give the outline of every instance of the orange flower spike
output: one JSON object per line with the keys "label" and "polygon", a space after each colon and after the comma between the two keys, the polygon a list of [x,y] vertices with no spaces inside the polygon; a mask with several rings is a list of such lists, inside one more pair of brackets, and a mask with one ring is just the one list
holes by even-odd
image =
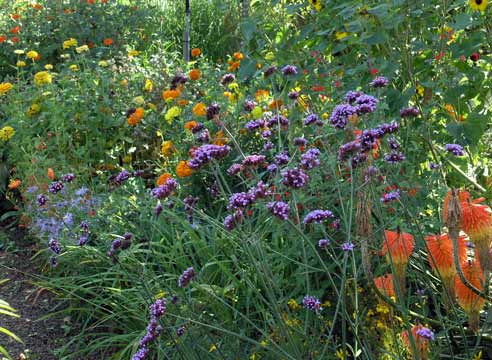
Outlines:
{"label": "orange flower spike", "polygon": [[471,240],[475,245],[475,251],[481,263],[482,269],[487,270],[491,270],[492,260],[490,257],[490,250],[492,239],[492,211],[489,206],[470,202],[470,199],[466,202],[461,203],[462,207],[462,228],[469,236]]}
{"label": "orange flower spike", "polygon": [[52,168],[48,168],[47,173],[47,175],[50,180],[54,180],[55,178],[55,174]]}
{"label": "orange flower spike", "polygon": [[[479,328],[479,314],[485,304],[485,299],[474,292],[462,282],[458,274],[455,275],[455,289],[458,303],[460,306],[468,316],[470,329],[476,332]],[[461,265],[464,277],[476,288],[481,291],[483,291],[484,277],[479,261],[475,260],[476,261],[468,261]]]}
{"label": "orange flower spike", "polygon": [[387,275],[380,276],[374,279],[374,283],[376,287],[380,291],[385,295],[388,297],[396,297],[396,292],[395,292],[393,276],[392,274],[385,274]]}
{"label": "orange flower spike", "polygon": [[396,232],[385,230],[385,238],[383,241],[382,254],[385,255],[389,263],[393,265],[395,270],[395,274],[401,291],[403,294],[405,291],[405,279],[406,267],[410,256],[414,248],[414,237],[407,233],[403,233],[398,229]]}
{"label": "orange flower spike", "polygon": [[[454,300],[455,296],[454,287],[454,283],[456,272],[454,261],[453,244],[447,233],[439,235],[434,235],[426,236],[425,239],[429,253],[428,254],[428,260],[432,268],[437,275],[441,277],[442,282],[450,297]],[[460,236],[458,239],[458,255],[460,263],[464,262],[467,258],[465,242],[465,236]]]}

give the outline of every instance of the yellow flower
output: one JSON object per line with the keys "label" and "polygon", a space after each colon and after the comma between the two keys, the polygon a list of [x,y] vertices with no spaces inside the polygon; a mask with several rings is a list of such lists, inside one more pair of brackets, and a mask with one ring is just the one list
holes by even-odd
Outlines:
{"label": "yellow flower", "polygon": [[60,58],[65,59],[69,59],[71,57],[70,54],[62,54],[61,53]]}
{"label": "yellow flower", "polygon": [[39,56],[38,52],[31,50],[33,51],[30,51],[26,54],[27,58],[34,60],[35,59]]}
{"label": "yellow flower", "polygon": [[53,65],[49,64],[47,64],[43,67],[47,70],[52,70],[53,69]]}
{"label": "yellow flower", "polygon": [[75,50],[78,54],[89,51],[89,49],[88,45],[83,45],[81,46],[76,48]]}
{"label": "yellow flower", "polygon": [[263,111],[261,107],[260,106],[256,106],[252,111],[251,113],[254,119],[258,119],[262,117],[263,115]]}
{"label": "yellow flower", "polygon": [[173,106],[166,112],[165,116],[165,120],[170,124],[174,121],[173,120],[181,114],[181,108],[177,106]]}
{"label": "yellow flower", "polygon": [[147,107],[152,110],[155,110],[156,109],[156,105],[152,103],[148,102],[150,103],[147,103]]}
{"label": "yellow flower", "polygon": [[311,0],[309,1],[312,6],[318,11],[322,10],[321,9],[321,0]]}
{"label": "yellow flower", "polygon": [[0,139],[4,141],[7,141],[14,136],[15,132],[15,131],[12,127],[8,126],[6,126],[1,129],[0,130]]}
{"label": "yellow flower", "polygon": [[214,344],[212,344],[209,350],[209,353],[213,352],[217,350],[217,346]]}
{"label": "yellow flower", "polygon": [[166,292],[162,290],[161,289],[159,293],[155,295],[155,299],[157,300],[163,298],[166,294]]}
{"label": "yellow flower", "polygon": [[143,96],[138,96],[136,97],[131,101],[137,105],[141,105],[145,104],[145,100]]}
{"label": "yellow flower", "polygon": [[32,116],[40,112],[40,108],[39,104],[35,103],[33,103],[29,108],[27,111],[27,115]]}
{"label": "yellow flower", "polygon": [[80,71],[79,70],[79,69],[77,65],[75,64],[73,64],[69,66],[69,69],[74,72]]}
{"label": "yellow flower", "polygon": [[200,102],[194,106],[192,110],[194,115],[197,116],[205,116],[206,114],[206,106],[204,103]]}
{"label": "yellow flower", "polygon": [[138,56],[140,52],[136,50],[129,50],[128,52],[128,56],[135,57],[133,56]]}
{"label": "yellow flower", "polygon": [[149,92],[151,92],[153,89],[153,84],[152,80],[148,79],[145,80],[144,91]]}
{"label": "yellow flower", "polygon": [[351,34],[348,32],[341,32],[337,31],[335,34],[336,40],[341,40],[349,36]]}
{"label": "yellow flower", "polygon": [[39,86],[47,84],[51,84],[52,80],[52,76],[47,72],[46,71],[42,71],[37,73],[34,75],[34,82]]}
{"label": "yellow flower", "polygon": [[25,67],[26,65],[27,64],[23,61],[19,60],[18,62],[17,60],[16,66],[19,67]]}
{"label": "yellow flower", "polygon": [[274,53],[270,51],[271,52],[268,52],[265,56],[265,60],[270,61],[274,60],[275,59],[275,55]]}
{"label": "yellow flower", "polygon": [[469,6],[470,6],[472,10],[479,11],[483,11],[486,9],[487,5],[487,0],[469,0]]}
{"label": "yellow flower", "polygon": [[297,310],[301,308],[301,307],[297,302],[295,299],[290,299],[287,304],[288,304],[289,308],[294,311],[295,310]]}
{"label": "yellow flower", "polygon": [[69,48],[77,46],[77,40],[73,38],[71,38],[63,42],[63,49],[69,49]]}
{"label": "yellow flower", "polygon": [[425,89],[422,85],[418,84],[417,83],[416,90],[417,94],[422,97],[423,95],[424,97]]}
{"label": "yellow flower", "polygon": [[171,155],[175,150],[173,142],[171,140],[167,140],[162,143],[161,150],[162,155],[166,157]]}
{"label": "yellow flower", "polygon": [[99,61],[98,65],[101,67],[106,67],[110,64],[105,60],[100,60],[102,61]]}
{"label": "yellow flower", "polygon": [[7,82],[3,83],[0,83],[0,95],[6,94],[6,93],[12,89],[13,85],[11,83]]}

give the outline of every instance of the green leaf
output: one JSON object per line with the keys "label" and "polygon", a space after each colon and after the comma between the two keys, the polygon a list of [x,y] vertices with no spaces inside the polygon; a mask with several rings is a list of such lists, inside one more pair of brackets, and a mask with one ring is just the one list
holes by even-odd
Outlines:
{"label": "green leaf", "polygon": [[387,4],[382,4],[368,10],[368,12],[372,15],[377,16],[375,17],[381,18],[385,17],[388,13],[389,5]]}
{"label": "green leaf", "polygon": [[473,20],[472,15],[469,13],[461,13],[457,15],[455,19],[455,23],[451,26],[455,31],[458,30],[463,29],[472,24]]}
{"label": "green leaf", "polygon": [[243,22],[242,26],[242,30],[244,37],[247,41],[250,41],[253,37],[253,36],[256,31],[256,24],[254,21],[250,20]]}
{"label": "green leaf", "polygon": [[0,332],[1,332],[12,338],[21,343],[23,343],[23,341],[16,335],[10,331],[2,327],[0,327]]}

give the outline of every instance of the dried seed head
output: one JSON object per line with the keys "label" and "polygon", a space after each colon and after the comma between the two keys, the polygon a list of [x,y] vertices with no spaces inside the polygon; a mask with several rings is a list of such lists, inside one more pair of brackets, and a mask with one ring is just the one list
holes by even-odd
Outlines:
{"label": "dried seed head", "polygon": [[459,189],[451,189],[451,196],[447,208],[447,212],[445,220],[445,224],[449,230],[450,234],[458,234],[461,228],[462,214],[462,210],[460,202],[458,195]]}

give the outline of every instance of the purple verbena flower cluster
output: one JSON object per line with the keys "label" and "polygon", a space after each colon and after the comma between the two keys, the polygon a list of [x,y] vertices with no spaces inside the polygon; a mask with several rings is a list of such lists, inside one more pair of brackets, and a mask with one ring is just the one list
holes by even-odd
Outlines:
{"label": "purple verbena flower cluster", "polygon": [[445,150],[451,153],[456,156],[461,156],[465,155],[465,153],[464,149],[461,145],[457,144],[446,144],[444,147]]}
{"label": "purple verbena flower cluster", "polygon": [[296,189],[299,189],[305,186],[309,180],[309,176],[300,168],[291,168],[293,169],[288,169],[281,172],[282,182],[285,186]]}
{"label": "purple verbena flower cluster", "polygon": [[324,210],[318,209],[310,212],[305,216],[304,221],[303,219],[304,224],[321,223],[325,220],[329,218],[333,218],[334,216],[332,212],[328,210]]}
{"label": "purple verbena flower cluster", "polygon": [[321,311],[322,309],[320,300],[313,296],[306,295],[303,299],[303,305],[306,309],[317,312]]}
{"label": "purple verbena flower cluster", "polygon": [[386,87],[389,83],[389,81],[386,77],[380,76],[375,77],[370,83],[370,86],[376,88]]}
{"label": "purple verbena flower cluster", "polygon": [[278,202],[269,202],[266,207],[270,210],[273,215],[283,220],[288,220],[290,212],[290,209],[289,204],[281,201],[276,201]]}
{"label": "purple verbena flower cluster", "polygon": [[310,149],[305,153],[301,156],[301,165],[303,169],[307,170],[314,169],[312,168],[317,167],[321,164],[320,163],[319,157],[321,153],[319,149],[315,148],[311,148],[313,149]]}
{"label": "purple verbena flower cluster", "polygon": [[226,145],[221,146],[217,145],[210,144],[206,144],[201,146],[194,151],[191,160],[189,160],[188,164],[190,168],[195,170],[199,169],[213,159],[219,159],[225,157],[231,150],[230,146]]}
{"label": "purple verbena flower cluster", "polygon": [[131,360],[142,360],[147,359],[150,353],[148,345],[157,339],[163,328],[159,324],[159,319],[166,313],[167,309],[167,301],[164,299],[158,299],[151,305],[149,310],[150,316],[150,320],[148,325],[146,329],[146,333],[141,339],[139,343],[139,350],[133,356]]}
{"label": "purple verbena flower cluster", "polygon": [[154,198],[158,199],[162,199],[166,198],[170,196],[174,190],[176,190],[178,186],[178,182],[174,179],[173,178],[169,178],[163,185],[158,186],[158,187],[151,190],[151,193]]}
{"label": "purple verbena flower cluster", "polygon": [[183,288],[189,285],[189,283],[197,276],[193,267],[190,267],[186,269],[180,276],[178,280],[178,286]]}

